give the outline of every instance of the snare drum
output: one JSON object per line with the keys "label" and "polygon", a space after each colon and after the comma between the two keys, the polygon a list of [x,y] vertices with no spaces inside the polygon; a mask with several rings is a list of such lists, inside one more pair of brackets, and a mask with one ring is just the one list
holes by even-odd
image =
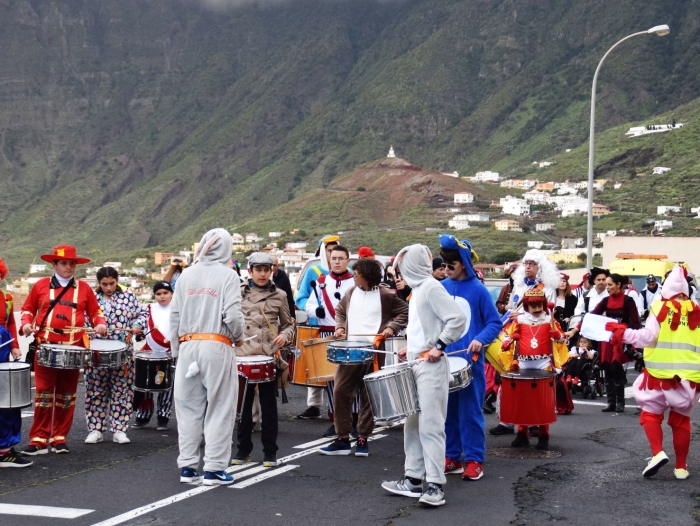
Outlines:
{"label": "snare drum", "polygon": [[276,380],[275,360],[272,356],[254,355],[252,356],[237,356],[237,363],[238,371],[247,377],[248,383],[252,384],[259,383],[270,382]]}
{"label": "snare drum", "polygon": [[391,422],[398,421],[408,416],[415,414],[420,411],[416,383],[411,365],[402,363],[386,367],[383,369],[364,376],[364,380],[375,421],[380,422]]}
{"label": "snare drum", "polygon": [[173,359],[170,353],[158,351],[136,353],[135,360],[135,371],[134,390],[141,392],[163,392],[172,389],[172,369]]}
{"label": "snare drum", "polygon": [[90,353],[88,349],[79,346],[50,343],[45,343],[40,345],[36,353],[37,359],[37,364],[47,367],[65,369],[79,369],[83,368]]}
{"label": "snare drum", "polygon": [[0,363],[0,409],[16,409],[31,406],[32,402],[31,385],[31,377],[30,364],[23,362],[8,362],[4,363]]}
{"label": "snare drum", "polygon": [[449,385],[449,392],[455,392],[466,387],[471,383],[472,379],[471,364],[464,358],[456,356],[448,356],[451,378]]}
{"label": "snare drum", "polygon": [[502,374],[500,410],[500,420],[504,423],[518,425],[544,425],[556,422],[555,372],[532,369],[506,373]]}
{"label": "snare drum", "polygon": [[88,357],[88,364],[98,368],[118,368],[128,363],[130,356],[130,351],[127,344],[121,341],[115,340],[108,340],[96,339],[90,341],[90,353]]}
{"label": "snare drum", "polygon": [[334,341],[328,343],[327,350],[327,358],[328,362],[342,364],[362,364],[372,362],[374,359],[373,345],[371,343],[358,341]]}
{"label": "snare drum", "polygon": [[330,363],[327,358],[327,351],[328,341],[317,341],[320,337],[320,331],[319,327],[298,326],[297,331],[297,344],[295,350],[293,375],[290,370],[291,383],[297,385],[324,387],[329,380],[333,380],[337,364]]}
{"label": "snare drum", "polygon": [[238,396],[236,408],[236,422],[240,422],[242,417],[242,411],[247,391],[248,379],[245,375],[238,371]]}

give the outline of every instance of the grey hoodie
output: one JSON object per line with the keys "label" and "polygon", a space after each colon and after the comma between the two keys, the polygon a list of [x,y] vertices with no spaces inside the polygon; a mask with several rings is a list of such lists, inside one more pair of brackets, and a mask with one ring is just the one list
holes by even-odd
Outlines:
{"label": "grey hoodie", "polygon": [[193,266],[185,269],[178,281],[171,306],[170,326],[173,339],[171,346],[173,355],[177,357],[179,348],[178,338],[187,334],[198,333],[206,333],[219,334],[227,337],[233,342],[240,340],[243,333],[244,321],[241,309],[240,279],[235,271],[227,267],[231,256],[232,240],[230,234],[224,229],[219,228],[208,231],[203,237],[200,242],[198,255]]}
{"label": "grey hoodie", "polygon": [[[421,352],[431,349],[440,340],[447,345],[456,341],[462,336],[466,323],[466,318],[461,309],[438,280],[432,278],[432,256],[427,246],[416,244],[404,248],[398,254],[395,260],[395,265],[412,290],[408,323],[410,328],[412,322],[411,313],[416,311],[422,330],[424,342],[409,341],[409,346],[408,359],[415,359]],[[416,334],[409,330],[409,340],[411,333]]]}

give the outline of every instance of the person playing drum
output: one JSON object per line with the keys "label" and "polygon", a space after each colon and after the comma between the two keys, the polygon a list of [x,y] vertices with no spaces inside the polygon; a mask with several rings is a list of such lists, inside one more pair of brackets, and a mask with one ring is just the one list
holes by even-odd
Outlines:
{"label": "person playing drum", "polygon": [[[0,409],[0,468],[5,467],[23,468],[32,466],[33,462],[24,459],[21,454],[16,452],[13,447],[21,442],[21,408]],[[13,306],[13,295],[0,290],[0,346],[0,363],[10,362],[21,358]],[[0,258],[0,279],[4,280],[7,274],[8,269],[3,260]]]}
{"label": "person playing drum", "polygon": [[[404,475],[400,480],[384,482],[381,487],[394,494],[416,498],[425,506],[440,506],[445,504],[443,486],[446,482],[444,467],[446,448],[445,424],[449,387],[451,376],[448,359],[444,355],[445,348],[460,338],[465,328],[466,318],[461,309],[440,283],[432,277],[432,254],[426,246],[417,244],[402,249],[396,257],[396,268],[412,289],[412,298],[409,304],[409,319],[407,329],[407,349],[399,353],[411,360],[422,358],[413,368],[420,412],[407,417],[404,428],[405,464]],[[422,492],[422,480],[424,476],[428,485],[426,491]]]}
{"label": "person playing drum", "polygon": [[[265,253],[257,252],[248,257],[249,278],[241,285],[242,308],[246,326],[243,337],[254,337],[236,349],[236,355],[241,357],[254,355],[271,356],[279,356],[279,349],[289,342],[293,336],[293,325],[285,292],[277,288],[271,279],[273,262],[272,257]],[[256,384],[259,394],[262,418],[261,429],[261,438],[263,446],[264,466],[269,467],[276,466],[277,438],[278,429],[276,393],[276,381],[262,382],[249,386],[242,410],[241,421],[237,431],[238,450],[231,464],[238,465],[248,462],[253,448],[251,437],[253,427],[252,410]]]}
{"label": "person playing drum", "polygon": [[[524,311],[507,327],[502,349],[507,352],[514,344],[515,349],[509,370],[513,371],[530,369],[545,370],[550,370],[563,364],[558,353],[553,353],[552,341],[563,342],[564,336],[560,326],[549,314],[547,298],[543,290],[536,288],[531,288],[525,292],[522,301]],[[525,447],[529,445],[528,425],[518,425],[516,437],[510,446],[515,447]],[[540,425],[536,449],[545,450],[549,449],[549,425]]]}
{"label": "person playing drum", "polygon": [[464,333],[459,340],[448,347],[447,351],[466,350],[461,356],[471,363],[472,383],[465,388],[449,394],[445,427],[447,440],[445,466],[445,473],[463,473],[463,480],[479,480],[482,476],[486,450],[484,408],[486,381],[484,362],[484,346],[488,346],[498,335],[502,326],[498,312],[485,286],[479,281],[473,265],[478,262],[478,257],[467,240],[459,241],[452,235],[441,235],[439,239],[441,248],[441,255],[446,265],[447,278],[441,283],[463,311],[468,321]]}
{"label": "person playing drum", "polygon": [[[157,281],[152,288],[156,302],[148,305],[147,314],[147,332],[145,333],[146,343],[142,349],[143,352],[154,351],[171,352],[170,321],[171,302],[173,297],[173,291],[170,281]],[[136,419],[132,427],[141,428],[148,424],[154,412],[154,393],[137,391],[134,396],[134,406],[136,410]],[[157,430],[166,430],[172,413],[173,390],[169,389],[158,394],[157,403]]]}
{"label": "person playing drum", "polygon": [[[84,443],[93,444],[103,441],[103,433],[108,427],[113,434],[113,441],[122,444],[130,443],[127,433],[132,413],[134,372],[134,361],[129,350],[129,361],[122,366],[98,367],[91,363],[84,368],[85,384],[85,407],[86,421],[89,433]],[[118,284],[119,274],[113,267],[101,267],[96,274],[98,284],[96,295],[110,329],[122,329],[133,330],[133,334],[140,334],[146,325],[147,313],[133,293],[124,289]],[[132,337],[130,332],[114,330],[105,339],[129,342]]]}
{"label": "person playing drum", "polygon": [[[40,279],[33,287],[23,305],[21,318],[22,332],[25,336],[35,335],[35,344],[65,344],[84,347],[86,334],[83,328],[88,320],[99,336],[107,336],[106,323],[94,292],[86,282],[74,278],[76,265],[91,262],[88,258],[77,256],[75,247],[67,244],[54,247],[53,253],[42,255],[41,259],[53,264],[54,276]],[[35,380],[36,386],[34,420],[29,433],[29,446],[22,452],[27,455],[47,454],[51,445],[56,453],[69,453],[66,438],[73,422],[79,369],[58,369],[38,364],[35,355]]]}
{"label": "person playing drum", "polygon": [[[383,338],[391,338],[407,325],[408,317],[408,305],[385,285],[381,285],[382,273],[380,264],[375,259],[359,259],[353,268],[356,286],[350,289],[339,303],[336,310],[336,326],[335,337],[346,338],[351,341],[373,342],[376,338],[370,335],[381,334]],[[351,455],[350,435],[352,430],[352,405],[358,389],[360,393],[360,406],[357,425],[358,438],[354,456],[368,456],[369,452],[367,440],[374,427],[374,420],[363,377],[372,371],[374,362],[355,364],[340,364],[336,370],[334,395],[335,423],[338,438],[326,447],[320,449],[319,453],[326,455]],[[384,360],[379,358],[378,363],[383,364]]]}

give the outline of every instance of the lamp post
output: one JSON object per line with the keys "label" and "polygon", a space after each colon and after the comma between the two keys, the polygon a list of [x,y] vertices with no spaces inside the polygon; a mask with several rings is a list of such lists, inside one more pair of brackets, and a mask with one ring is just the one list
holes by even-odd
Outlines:
{"label": "lamp post", "polygon": [[625,41],[634,37],[643,35],[654,34],[661,36],[665,36],[669,34],[670,30],[668,25],[659,25],[648,30],[635,33],[627,36],[616,43],[607,51],[600,61],[595,72],[592,85],[591,104],[589,151],[588,180],[588,207],[587,230],[587,269],[592,267],[593,216],[594,153],[595,112],[595,102],[597,82],[599,72],[605,60],[612,51],[619,45]]}

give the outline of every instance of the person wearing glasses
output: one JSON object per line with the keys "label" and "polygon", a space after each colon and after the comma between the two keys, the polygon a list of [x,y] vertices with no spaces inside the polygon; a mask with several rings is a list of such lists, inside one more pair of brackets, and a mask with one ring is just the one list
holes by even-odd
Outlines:
{"label": "person wearing glasses", "polygon": [[453,235],[441,235],[439,239],[441,248],[441,255],[445,262],[447,278],[440,282],[464,313],[467,319],[466,329],[459,339],[447,348],[447,352],[465,350],[458,355],[471,363],[472,381],[466,388],[449,394],[445,427],[447,440],[446,445],[445,473],[463,474],[463,480],[479,480],[483,475],[486,444],[483,406],[485,401],[486,381],[484,365],[484,347],[490,344],[498,335],[502,327],[500,317],[487,289],[479,280],[473,265],[478,262],[478,256],[467,240],[458,241]]}
{"label": "person wearing glasses", "polygon": [[[525,254],[520,265],[512,272],[513,288],[509,299],[508,310],[504,317],[509,323],[520,313],[522,301],[526,292],[534,287],[543,291],[548,303],[554,303],[556,299],[556,292],[561,280],[561,275],[554,263],[550,261],[542,251],[530,248]],[[495,436],[513,434],[515,431],[513,426],[505,423],[499,423],[498,425],[490,429],[489,433]],[[536,432],[534,428],[531,435],[535,437]]]}
{"label": "person wearing glasses", "polygon": [[[337,306],[347,291],[355,285],[353,274],[347,270],[350,262],[348,249],[340,245],[334,245],[330,254],[330,274],[318,276],[314,292],[308,299],[305,306],[306,312],[312,325],[319,325],[321,332],[321,337],[327,337],[335,335],[336,325],[335,317]],[[333,397],[334,381],[328,381],[326,385],[326,393],[328,397],[330,426],[323,436],[332,436],[336,434],[335,430],[333,412]],[[353,404],[353,420],[355,423],[359,410],[359,394]]]}

